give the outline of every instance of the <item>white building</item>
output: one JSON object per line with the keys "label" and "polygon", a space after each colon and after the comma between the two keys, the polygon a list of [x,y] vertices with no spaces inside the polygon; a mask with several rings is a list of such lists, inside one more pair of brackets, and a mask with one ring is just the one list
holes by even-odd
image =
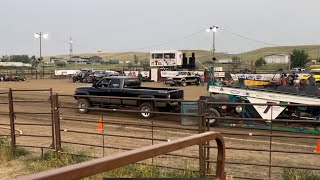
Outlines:
{"label": "white building", "polygon": [[270,54],[272,55],[268,55],[264,57],[265,60],[267,64],[273,64],[271,63],[280,64],[285,64],[289,63],[290,56],[286,54]]}
{"label": "white building", "polygon": [[27,63],[17,62],[0,62],[0,66],[8,66],[23,67],[31,67],[31,64]]}

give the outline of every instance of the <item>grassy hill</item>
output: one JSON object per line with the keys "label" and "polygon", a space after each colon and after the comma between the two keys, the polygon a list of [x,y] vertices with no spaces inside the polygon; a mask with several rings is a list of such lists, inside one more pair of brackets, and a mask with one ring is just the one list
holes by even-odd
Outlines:
{"label": "grassy hill", "polygon": [[319,57],[320,55],[320,45],[306,45],[302,46],[285,46],[271,47],[267,47],[255,50],[248,52],[237,54],[237,56],[242,57],[243,61],[248,61],[255,60],[266,55],[273,54],[290,54],[293,49],[301,49],[305,50],[309,54],[312,59],[315,59]]}
{"label": "grassy hill", "polygon": [[[235,56],[241,57],[243,61],[248,61],[255,60],[270,54],[289,54],[294,49],[303,49],[308,52],[311,58],[315,59],[320,57],[320,45],[306,45],[302,46],[288,46],[268,47],[262,48],[247,52],[236,54],[215,53],[217,59],[227,58],[231,58]],[[149,53],[143,52],[103,52],[101,53],[92,53],[74,54],[80,56],[92,56],[96,55],[102,57],[103,59],[126,60],[133,60],[134,54],[140,59],[149,59]],[[211,61],[212,55],[212,51],[200,50],[182,50],[188,55],[186,56],[191,56],[191,53],[194,52],[198,60],[202,62]],[[58,55],[54,57],[61,57],[68,60],[69,56],[67,55]],[[45,57],[45,61],[49,61],[49,57]]]}

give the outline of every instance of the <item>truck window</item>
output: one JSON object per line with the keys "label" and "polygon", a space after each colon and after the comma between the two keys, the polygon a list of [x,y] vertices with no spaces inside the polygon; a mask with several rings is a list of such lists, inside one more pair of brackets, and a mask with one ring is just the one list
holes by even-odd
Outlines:
{"label": "truck window", "polygon": [[119,88],[120,86],[120,79],[112,79],[111,82],[110,86],[108,87],[113,88]]}
{"label": "truck window", "polygon": [[111,81],[110,79],[103,79],[99,82],[98,87],[108,87],[110,85]]}
{"label": "truck window", "polygon": [[124,88],[125,88],[140,87],[141,83],[142,82],[138,79],[136,78],[132,78],[130,79],[125,79],[124,82]]}

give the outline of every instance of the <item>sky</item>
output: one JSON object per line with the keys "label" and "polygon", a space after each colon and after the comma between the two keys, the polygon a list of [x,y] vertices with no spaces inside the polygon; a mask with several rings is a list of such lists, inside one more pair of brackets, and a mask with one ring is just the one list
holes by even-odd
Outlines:
{"label": "sky", "polygon": [[[34,38],[34,32],[46,32],[50,37],[42,41],[42,56],[69,54],[69,38],[73,38],[73,54],[100,51],[104,52],[125,51],[140,51],[194,49],[212,50],[212,34],[204,30],[214,25],[220,27],[216,33],[215,47],[217,52],[236,53],[248,51],[262,47],[278,45],[303,45],[320,44],[320,23],[318,23],[320,1],[316,0],[0,0],[0,28],[0,55],[11,54],[18,54],[39,55],[39,39]],[[253,39],[249,40],[242,37]]]}

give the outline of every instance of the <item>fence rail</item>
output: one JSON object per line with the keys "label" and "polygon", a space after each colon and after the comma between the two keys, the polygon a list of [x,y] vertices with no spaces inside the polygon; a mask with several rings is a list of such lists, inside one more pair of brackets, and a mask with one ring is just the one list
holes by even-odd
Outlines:
{"label": "fence rail", "polygon": [[224,160],[225,162],[224,142],[223,138],[220,134],[213,132],[207,132],[201,134],[195,135],[180,139],[174,140],[170,142],[154,145],[149,146],[126,152],[117,155],[101,158],[82,163],[44,172],[28,176],[23,177],[19,177],[16,179],[26,180],[30,179],[34,180],[38,179],[39,180],[44,179],[48,180],[53,179],[78,179],[83,178],[121,167],[163,154],[184,148],[195,145],[201,146],[202,143],[212,140],[216,140],[218,146],[218,150],[216,172],[216,179],[224,179]]}
{"label": "fence rail", "polygon": [[[253,153],[258,152],[265,152],[268,156],[268,163],[253,159],[248,162],[240,155],[238,159],[228,159],[225,165],[238,165],[269,168],[269,179],[273,179],[272,174],[272,168],[294,168],[301,169],[320,170],[320,168],[299,165],[293,166],[287,163],[283,164],[273,162],[273,158],[282,154],[296,155],[295,154],[312,156],[318,158],[319,153],[304,150],[304,151],[296,149],[292,150],[282,149],[275,149],[273,144],[279,139],[283,139],[286,141],[295,141],[299,142],[303,139],[311,141],[319,139],[319,136],[313,135],[304,135],[290,132],[286,133],[280,132],[273,129],[273,124],[278,123],[296,123],[319,124],[320,121],[307,119],[276,119],[244,118],[243,116],[235,117],[230,117],[226,116],[220,117],[210,115],[206,113],[206,108],[216,105],[238,105],[243,107],[256,105],[271,106],[282,106],[282,104],[269,103],[263,104],[219,102],[209,102],[201,100],[196,101],[176,100],[182,102],[189,102],[198,103],[198,112],[192,113],[179,113],[148,111],[158,115],[169,115],[173,117],[186,116],[197,120],[198,125],[190,127],[186,127],[174,124],[163,124],[152,119],[144,122],[138,122],[130,120],[112,120],[107,118],[104,112],[139,113],[144,112],[138,110],[106,109],[98,107],[88,109],[97,111],[96,115],[91,115],[71,116],[71,110],[78,110],[80,107],[64,105],[64,99],[71,98],[74,100],[79,97],[106,99],[121,99],[157,101],[177,101],[175,100],[150,98],[130,98],[122,97],[77,95],[79,96],[59,94],[54,94],[50,91],[50,99],[42,102],[48,104],[49,112],[35,112],[37,111],[24,112],[16,111],[16,106],[21,106],[25,101],[14,97],[14,92],[23,91],[27,90],[11,89],[7,95],[9,99],[9,113],[4,113],[1,115],[9,115],[10,119],[10,124],[4,123],[0,124],[11,126],[11,139],[12,146],[29,146],[17,143],[16,140],[15,126],[29,126],[52,127],[51,135],[25,133],[19,136],[39,138],[51,138],[53,144],[49,147],[33,145],[32,147],[38,147],[43,151],[44,148],[51,148],[58,152],[63,152],[65,146],[73,145],[76,147],[91,147],[101,149],[104,157],[106,150],[132,150],[137,147],[132,147],[124,146],[120,143],[116,144],[111,144],[105,143],[106,138],[123,138],[134,141],[140,141],[147,145],[168,141],[168,138],[158,137],[156,135],[157,130],[161,131],[165,130],[183,133],[190,135],[210,131],[212,128],[209,123],[209,119],[213,118],[223,123],[231,121],[240,122],[245,122],[270,123],[270,129],[256,130],[253,133],[247,130],[243,129],[239,132],[234,132],[235,128],[231,127],[233,131],[223,131],[227,129],[218,129],[223,136],[227,138],[233,137],[254,138],[260,139],[265,138],[266,147],[245,147],[229,146],[225,149],[231,153],[227,155],[227,159],[234,151],[240,151]],[[174,157],[188,158],[199,161],[199,171],[209,177],[216,174],[209,172],[211,163],[217,163],[209,156],[216,153],[217,146],[213,146],[208,142],[199,145],[199,155],[179,153],[179,154],[168,153],[163,154]],[[31,116],[36,114],[45,115],[51,115],[51,122],[36,122],[17,122],[15,116],[19,114],[23,114]],[[78,129],[74,126],[64,127],[69,123],[78,123],[85,126],[100,123],[102,123],[105,130],[101,132],[93,132],[88,130]],[[118,128],[123,127],[140,129],[143,135],[135,135],[107,132],[113,126]],[[99,137],[99,141],[93,142],[80,142],[73,138],[78,136],[84,137],[95,136]],[[243,177],[244,174],[234,174],[241,179],[257,179],[262,177]],[[284,106],[295,107],[298,105],[287,104]],[[36,90],[35,88],[34,92],[45,91],[49,89]],[[153,166],[163,166],[155,163],[154,162]],[[37,107],[36,100],[32,100]],[[310,107],[311,105],[299,105]],[[27,99],[25,102],[30,103]],[[66,104],[70,104],[69,100]],[[312,105],[313,107],[318,105]]]}

